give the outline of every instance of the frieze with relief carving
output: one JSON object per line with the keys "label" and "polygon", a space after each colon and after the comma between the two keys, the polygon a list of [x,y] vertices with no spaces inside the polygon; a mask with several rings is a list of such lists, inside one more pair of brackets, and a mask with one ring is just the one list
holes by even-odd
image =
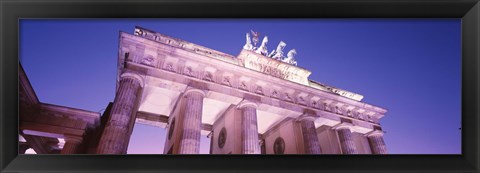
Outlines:
{"label": "frieze with relief carving", "polygon": [[230,77],[228,76],[224,76],[222,83],[223,84],[227,86],[231,86],[230,79]]}

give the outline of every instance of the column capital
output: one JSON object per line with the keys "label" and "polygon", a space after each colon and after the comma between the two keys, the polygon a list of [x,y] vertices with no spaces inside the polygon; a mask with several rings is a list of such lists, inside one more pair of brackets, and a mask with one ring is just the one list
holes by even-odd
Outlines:
{"label": "column capital", "polygon": [[256,109],[258,108],[258,104],[255,102],[247,100],[242,100],[237,106],[237,108],[241,108],[239,109],[246,107],[252,107]]}
{"label": "column capital", "polygon": [[373,130],[373,131],[367,133],[364,135],[368,137],[375,136],[383,136],[384,134],[384,132],[380,130]]}
{"label": "column capital", "polygon": [[145,82],[144,78],[140,75],[132,72],[123,72],[120,76],[120,78],[129,78],[134,79],[138,81],[139,81],[141,87],[143,88],[145,86]]}
{"label": "column capital", "polygon": [[189,94],[190,93],[200,93],[204,98],[206,95],[206,91],[199,89],[191,87],[189,87],[185,90],[184,94],[185,96]]}
{"label": "column capital", "polygon": [[351,132],[354,125],[350,123],[348,123],[342,122],[344,123],[340,123],[332,127],[333,130],[348,129],[349,129]]}
{"label": "column capital", "polygon": [[299,122],[304,120],[315,121],[318,117],[318,116],[311,114],[303,114],[296,118],[296,121]]}

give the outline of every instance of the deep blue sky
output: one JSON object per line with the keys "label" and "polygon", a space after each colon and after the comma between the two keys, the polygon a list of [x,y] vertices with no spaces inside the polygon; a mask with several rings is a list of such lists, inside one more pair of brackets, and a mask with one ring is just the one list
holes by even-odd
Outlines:
{"label": "deep blue sky", "polygon": [[[386,132],[385,139],[389,152],[393,154],[461,154],[461,148],[461,109],[461,19],[351,19],[293,20],[202,20],[194,19],[133,20],[20,20],[20,60],[37,95],[42,102],[101,112],[114,99],[119,31],[133,33],[134,26],[139,26],[236,56],[245,44],[245,33],[253,29],[269,37],[268,50],[273,51],[281,40],[287,43],[285,50],[296,49],[298,66],[311,70],[310,79],[364,95],[363,102],[388,109],[387,114],[380,122]],[[148,151],[162,154],[164,142],[164,129],[137,124],[132,137],[128,153],[144,153]]]}

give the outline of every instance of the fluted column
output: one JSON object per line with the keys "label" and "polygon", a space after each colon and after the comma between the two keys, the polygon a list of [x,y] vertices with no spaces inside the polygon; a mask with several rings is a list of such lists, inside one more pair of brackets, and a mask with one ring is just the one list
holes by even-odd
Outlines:
{"label": "fluted column", "polygon": [[119,85],[111,111],[111,114],[107,122],[102,135],[99,142],[97,150],[97,154],[126,154],[125,152],[129,142],[128,140],[128,131],[130,128],[129,126],[135,124],[130,122],[135,114],[132,113],[137,110],[133,110],[137,96],[140,91],[140,88],[143,87],[143,78],[136,74],[130,73],[123,73],[119,82]]}
{"label": "fluted column", "polygon": [[179,154],[198,154],[200,150],[201,122],[202,117],[203,99],[205,94],[202,90],[196,89],[189,89],[184,93],[186,101],[185,102],[185,112],[183,122],[183,129],[181,137],[180,142]]}
{"label": "fluted column", "polygon": [[354,141],[352,135],[350,128],[348,125],[342,125],[335,128],[338,133],[338,135],[342,151],[343,151],[343,154],[358,154],[358,152]]}
{"label": "fluted column", "polygon": [[254,103],[248,102],[244,102],[239,105],[238,108],[242,110],[241,125],[242,154],[261,154],[260,143],[259,144],[258,131],[257,116],[256,111],[257,105]]}
{"label": "fluted column", "polygon": [[303,140],[305,148],[305,154],[321,154],[321,149],[319,141],[314,123],[314,121],[310,119],[303,119],[301,120],[300,121],[301,128],[302,130]]}
{"label": "fluted column", "polygon": [[369,134],[367,136],[370,146],[371,150],[372,150],[372,154],[388,154],[385,143],[383,139],[383,132],[381,131],[376,130]]}
{"label": "fluted column", "polygon": [[62,150],[61,150],[60,154],[77,154],[79,149],[82,142],[82,138],[80,137],[69,136],[65,136],[64,141],[65,139],[65,143]]}

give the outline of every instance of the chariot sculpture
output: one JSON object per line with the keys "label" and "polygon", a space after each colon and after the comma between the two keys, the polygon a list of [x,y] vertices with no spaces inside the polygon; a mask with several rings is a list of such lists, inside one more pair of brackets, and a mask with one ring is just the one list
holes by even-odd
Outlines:
{"label": "chariot sculpture", "polygon": [[246,33],[246,42],[244,46],[243,45],[243,49],[255,52],[255,53],[259,54],[287,63],[297,66],[297,62],[295,58],[294,57],[297,53],[295,49],[291,49],[287,54],[286,58],[284,55],[283,49],[287,46],[285,42],[281,41],[280,42],[277,47],[275,51],[274,49],[269,55],[268,53],[267,46],[268,40],[268,36],[264,36],[264,37],[260,46],[261,47],[255,47],[255,46],[258,41],[258,36],[259,36],[258,32],[251,31],[253,36],[253,40],[254,44],[252,44],[252,38],[251,38],[249,33]]}

